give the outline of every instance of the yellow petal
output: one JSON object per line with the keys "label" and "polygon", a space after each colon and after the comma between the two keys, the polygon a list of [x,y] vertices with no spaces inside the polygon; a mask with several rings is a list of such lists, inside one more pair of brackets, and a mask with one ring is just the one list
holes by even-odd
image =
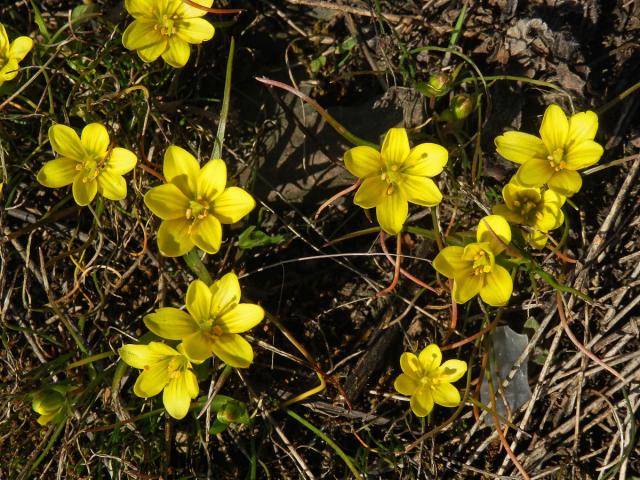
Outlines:
{"label": "yellow petal", "polygon": [[49,128],[48,134],[50,142],[54,151],[64,157],[79,161],[83,161],[85,156],[85,152],[77,133],[71,128],[65,125],[57,124]]}
{"label": "yellow petal", "polygon": [[546,158],[547,152],[544,144],[541,139],[533,135],[516,131],[509,131],[500,136],[496,137],[495,142],[497,152],[506,159],[519,164],[522,164],[535,157],[542,158]]}
{"label": "yellow petal", "polygon": [[432,394],[428,388],[419,388],[414,394],[411,398],[410,403],[411,409],[415,415],[422,418],[430,414],[433,409],[434,405],[434,400]]}
{"label": "yellow petal", "polygon": [[[136,344],[126,344],[118,350],[119,355],[126,364],[134,368],[140,369],[144,369],[165,359],[168,356],[162,350],[152,349],[150,345]],[[150,342],[153,343],[160,343],[158,342]]]}
{"label": "yellow petal", "polygon": [[418,358],[414,353],[410,352],[404,352],[400,358],[400,363],[401,369],[403,373],[417,380],[422,377],[422,368]]}
{"label": "yellow petal", "polygon": [[86,206],[93,200],[97,192],[98,184],[95,179],[90,180],[85,182],[85,177],[78,173],[73,182],[72,193],[77,204],[81,206]]}
{"label": "yellow petal", "polygon": [[175,184],[169,183],[154,187],[147,192],[144,197],[144,203],[154,214],[164,220],[181,219],[186,220],[186,213],[190,204],[189,200]]}
{"label": "yellow petal", "polygon": [[0,23],[0,52],[4,52],[8,49],[10,44],[6,30],[3,24]]}
{"label": "yellow petal", "polygon": [[571,196],[580,190],[582,186],[582,179],[579,173],[576,171],[565,169],[555,173],[548,181],[549,188],[566,197]]}
{"label": "yellow petal", "polygon": [[600,159],[604,151],[601,145],[592,140],[586,140],[571,147],[565,155],[566,168],[570,170],[578,170],[586,168],[597,163]]}
{"label": "yellow petal", "polygon": [[47,187],[54,188],[64,187],[73,183],[75,177],[79,172],[75,169],[78,164],[75,160],[63,157],[62,157],[57,159],[46,162],[42,168],[38,173],[36,178],[38,182]]}
{"label": "yellow petal", "polygon": [[365,179],[364,181],[357,191],[354,198],[354,203],[359,206],[366,209],[375,207],[382,202],[386,194],[388,188],[388,184],[380,179],[380,175]]}
{"label": "yellow petal", "polygon": [[196,363],[200,363],[212,356],[212,342],[210,338],[204,335],[199,331],[187,337],[183,340],[182,347],[185,354],[188,358]]}
{"label": "yellow petal", "polygon": [[534,248],[538,249],[542,249],[547,243],[549,237],[548,233],[541,231],[537,231],[528,232],[525,236],[526,241]]}
{"label": "yellow petal", "polygon": [[238,279],[234,272],[229,272],[215,282],[209,287],[212,294],[211,311],[213,315],[217,316],[219,313],[224,311],[239,303],[241,298],[241,291]]}
{"label": "yellow petal", "polygon": [[125,0],[125,8],[129,14],[135,18],[140,17],[150,17],[153,12],[157,4],[156,4],[155,0]]}
{"label": "yellow petal", "polygon": [[156,43],[152,43],[147,47],[137,49],[136,51],[139,57],[143,62],[147,63],[152,62],[158,59],[168,48],[168,42],[165,37],[161,37],[154,42]]}
{"label": "yellow petal", "polygon": [[146,19],[142,20],[135,20],[128,26],[123,34],[122,39],[123,46],[130,50],[149,49],[147,48],[160,44],[164,44],[166,47],[166,40],[156,28],[157,24],[155,20]]}
{"label": "yellow petal", "polygon": [[347,169],[351,174],[359,178],[366,178],[375,175],[381,175],[384,166],[381,157],[380,152],[369,146],[358,146],[348,150],[344,155],[344,162]]}
{"label": "yellow petal", "polygon": [[203,324],[210,320],[212,295],[207,284],[200,280],[195,280],[189,284],[186,296],[186,306],[190,314],[198,323]]}
{"label": "yellow petal", "polygon": [[591,111],[577,113],[570,117],[569,122],[569,130],[567,143],[569,147],[585,141],[594,139],[598,128],[598,118],[597,114]]}
{"label": "yellow petal", "polygon": [[433,391],[433,398],[434,402],[440,405],[447,407],[455,407],[459,405],[461,401],[460,394],[457,388],[449,383],[442,383],[437,385]]}
{"label": "yellow petal", "polygon": [[467,369],[467,363],[464,361],[456,359],[452,359],[444,362],[438,369],[438,379],[443,382],[453,383],[461,378],[466,373]]}
{"label": "yellow petal", "polygon": [[515,182],[512,180],[503,187],[502,194],[506,204],[511,209],[518,209],[514,202],[519,201],[523,195],[525,195],[536,203],[541,199],[540,189],[536,187],[526,187]]}
{"label": "yellow petal", "polygon": [[26,55],[31,50],[33,46],[33,42],[31,38],[24,36],[20,36],[14,40],[11,44],[8,55],[9,58],[19,61],[23,60]]}
{"label": "yellow petal", "polygon": [[516,174],[517,181],[523,186],[532,187],[538,187],[548,182],[548,181],[555,172],[548,160],[536,158],[524,162],[518,170]]}
{"label": "yellow petal", "polygon": [[445,248],[439,252],[433,262],[433,266],[436,271],[448,278],[454,278],[471,270],[471,263],[468,261],[463,259],[464,248],[457,246],[444,247]]}
{"label": "yellow petal", "polygon": [[201,18],[192,18],[190,19],[185,19],[178,21],[176,29],[176,35],[183,40],[191,44],[199,44],[212,38],[215,32],[213,25],[206,20]]}
{"label": "yellow petal", "polygon": [[504,250],[511,241],[511,229],[506,219],[499,215],[490,215],[484,217],[479,221],[476,233],[477,241],[489,243],[489,247],[494,255],[497,255]]}
{"label": "yellow petal", "polygon": [[144,317],[144,323],[149,330],[160,337],[171,340],[181,340],[198,331],[199,327],[192,317],[187,313],[178,309],[170,307],[160,308]]}
{"label": "yellow petal", "polygon": [[381,151],[381,155],[383,160],[387,165],[391,164],[402,165],[410,151],[410,147],[406,129],[402,128],[391,128],[387,133],[384,140]]}
{"label": "yellow petal", "polygon": [[174,35],[169,38],[168,44],[168,48],[163,52],[162,56],[166,63],[167,63],[175,68],[181,68],[185,66],[189,59],[190,53],[190,45],[184,40],[175,35]]}
{"label": "yellow petal", "polygon": [[212,202],[219,194],[223,192],[226,184],[227,176],[227,171],[226,164],[221,159],[215,159],[206,163],[202,168],[198,176],[197,187],[197,195]]}
{"label": "yellow petal", "polygon": [[497,264],[493,266],[492,271],[484,275],[485,279],[485,283],[480,291],[480,295],[483,301],[489,305],[494,306],[503,306],[507,304],[511,296],[513,288],[513,283],[509,272],[503,267]]}
{"label": "yellow petal", "polygon": [[163,167],[163,171],[166,181],[175,184],[189,199],[195,199],[197,192],[197,184],[200,168],[197,159],[183,148],[172,145],[165,152]]}
{"label": "yellow petal", "polygon": [[441,173],[448,160],[448,152],[443,146],[433,143],[424,143],[418,145],[411,149],[402,166],[402,174],[423,177],[433,177]]}
{"label": "yellow petal", "polygon": [[264,310],[259,306],[254,304],[240,303],[224,314],[216,321],[216,325],[220,326],[220,327],[224,333],[241,333],[249,330],[259,324],[264,319]]}
{"label": "yellow petal", "polygon": [[106,127],[99,123],[91,123],[84,127],[81,134],[81,142],[86,152],[96,160],[102,160],[106,155],[110,142],[109,136]]}
{"label": "yellow petal", "polygon": [[469,275],[459,276],[454,280],[452,292],[455,302],[459,304],[464,304],[479,293],[482,288],[484,281],[484,275],[475,275],[471,274]]}
{"label": "yellow petal", "polygon": [[105,198],[116,201],[124,199],[127,193],[127,186],[126,182],[122,176],[111,172],[107,170],[103,170],[97,178],[98,185],[98,189]]}
{"label": "yellow petal", "polygon": [[19,65],[16,59],[9,59],[6,63],[0,70],[0,83],[6,81],[10,81],[18,75],[19,71]]}
{"label": "yellow petal", "polygon": [[164,389],[163,396],[163,404],[168,414],[172,417],[179,420],[185,417],[189,410],[191,402],[192,385],[194,373],[188,370],[184,372],[181,372],[171,379]]}
{"label": "yellow petal", "polygon": [[214,215],[209,215],[206,217],[196,222],[192,227],[191,238],[196,246],[207,253],[214,254],[218,252],[220,248],[222,239],[222,227],[219,220]]}
{"label": "yellow petal", "polygon": [[383,230],[390,235],[395,235],[401,232],[403,226],[408,214],[408,203],[400,189],[396,188],[391,195],[385,195],[382,202],[376,206],[376,215],[378,222]]}
{"label": "yellow petal", "polygon": [[427,374],[435,370],[440,366],[442,359],[442,354],[440,348],[435,344],[429,344],[421,351],[418,357],[424,373]]}
{"label": "yellow petal", "polygon": [[557,104],[552,104],[545,111],[540,129],[540,136],[545,145],[547,152],[551,153],[558,149],[563,149],[567,140],[569,129],[569,122],[563,110]]}
{"label": "yellow petal", "polygon": [[184,255],[193,249],[194,244],[190,237],[189,229],[190,223],[185,219],[180,219],[164,220],[159,227],[157,235],[157,240],[159,249],[162,255],[170,257],[175,257]]}
{"label": "yellow petal", "polygon": [[510,223],[522,224],[525,220],[523,216],[516,211],[511,210],[504,204],[497,204],[492,207],[492,213],[495,215],[499,215],[503,217]]}
{"label": "yellow petal", "polygon": [[47,415],[43,415],[41,416],[37,419],[37,423],[43,426],[44,426],[50,423],[59,415],[60,411],[59,409],[55,412]]}
{"label": "yellow petal", "polygon": [[405,374],[400,374],[394,382],[394,388],[399,394],[410,396],[414,394],[418,387],[419,383],[411,377]]}
{"label": "yellow petal", "polygon": [[120,147],[116,147],[111,150],[110,155],[107,161],[106,169],[116,174],[123,175],[134,169],[137,162],[137,157],[132,151]]}
{"label": "yellow petal", "polygon": [[559,227],[564,221],[564,216],[562,210],[560,208],[565,197],[556,193],[552,190],[547,190],[544,194],[544,201],[543,206],[536,219],[534,227],[542,231],[547,232]]}
{"label": "yellow petal", "polygon": [[168,366],[169,360],[166,359],[151,365],[141,372],[134,386],[134,393],[138,396],[144,398],[152,397],[160,393],[170,380],[168,372]]}
{"label": "yellow petal", "polygon": [[228,365],[235,368],[245,368],[249,367],[253,360],[254,355],[250,344],[238,334],[224,334],[213,338],[211,345],[214,354],[221,360]]}
{"label": "yellow petal", "polygon": [[255,208],[256,203],[253,197],[247,192],[241,188],[237,187],[228,187],[214,200],[213,207],[213,214],[224,224],[229,224],[236,223]]}
{"label": "yellow petal", "polygon": [[[190,5],[184,2],[178,7],[177,13],[180,17],[185,18],[194,18],[201,17],[207,14],[207,11]],[[196,3],[204,7],[210,8],[212,6],[213,0],[195,0],[194,4]]]}
{"label": "yellow petal", "polygon": [[399,187],[407,200],[408,201],[419,205],[431,207],[438,205],[442,200],[442,194],[435,183],[430,178],[414,176],[403,176],[403,180]]}

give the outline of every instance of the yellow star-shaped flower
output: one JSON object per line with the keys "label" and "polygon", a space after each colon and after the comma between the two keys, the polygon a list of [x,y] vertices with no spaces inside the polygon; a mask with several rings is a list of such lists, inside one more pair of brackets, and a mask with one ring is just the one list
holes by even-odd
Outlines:
{"label": "yellow star-shaped flower", "polygon": [[171,308],[162,308],[146,316],[144,320],[147,328],[160,337],[172,340],[182,340],[185,352],[192,360],[203,361],[213,354],[229,365],[236,368],[246,368],[253,362],[253,351],[251,345],[239,334],[245,332],[259,324],[264,319],[264,310],[258,305],[247,303],[240,303],[241,291],[237,276],[233,273],[228,273],[208,287],[203,281],[196,280],[191,283],[187,291],[186,302],[187,311]]}
{"label": "yellow star-shaped flower", "polygon": [[37,175],[38,182],[47,187],[58,188],[72,184],[73,197],[78,205],[85,206],[91,203],[97,193],[101,193],[105,198],[112,200],[121,200],[126,197],[127,186],[123,176],[134,168],[137,162],[137,156],[129,150],[118,147],[111,148],[108,132],[102,124],[92,123],[83,128],[80,138],[71,127],[59,124],[50,127],[48,134],[53,150],[61,156],[45,164]]}
{"label": "yellow star-shaped flower", "polygon": [[497,152],[505,158],[521,165],[516,175],[519,184],[529,187],[539,187],[546,184],[552,189],[565,196],[570,196],[579,191],[582,185],[582,180],[578,171],[597,163],[603,154],[603,147],[594,141],[598,126],[598,116],[591,111],[577,113],[568,118],[558,105],[552,104],[546,109],[540,129],[540,137],[517,131],[507,132],[495,139]]}
{"label": "yellow star-shaped flower", "polygon": [[452,298],[459,304],[465,303],[479,293],[484,302],[492,306],[502,306],[507,304],[513,289],[513,283],[509,272],[495,261],[496,256],[500,254],[511,241],[511,232],[508,222],[502,217],[498,215],[490,215],[481,219],[476,232],[477,242],[468,244],[464,247],[456,246],[449,246],[440,251],[433,262],[433,266],[439,273],[453,280]]}
{"label": "yellow star-shaped flower", "polygon": [[[184,67],[190,58],[190,44],[199,44],[212,38],[214,34],[214,27],[202,17],[206,14],[205,10],[194,7],[181,0],[125,0],[125,8],[135,19],[127,28],[123,34],[122,41],[125,48],[137,51],[139,57],[145,62],[151,62],[162,56],[166,63],[176,68]],[[207,8],[211,7],[213,0],[196,0],[197,3]]]}
{"label": "yellow star-shaped flower", "polygon": [[9,41],[4,25],[0,23],[0,86],[4,83],[13,79],[17,76],[19,68],[19,63],[33,47],[33,42],[31,38],[24,36],[17,37],[13,42]]}
{"label": "yellow star-shaped flower", "polygon": [[466,362],[456,359],[448,360],[442,363],[442,354],[440,348],[434,344],[430,344],[423,349],[417,357],[414,353],[406,352],[401,355],[400,362],[403,373],[397,377],[394,383],[394,387],[400,394],[410,396],[410,406],[414,414],[419,417],[424,417],[430,414],[436,404],[447,407],[457,407],[461,401],[460,392],[452,384],[463,376],[467,370]]}
{"label": "yellow star-shaped flower", "polygon": [[346,151],[344,158],[345,166],[350,173],[362,179],[362,183],[355,195],[354,203],[366,209],[376,208],[376,217],[382,229],[390,235],[396,235],[401,231],[408,214],[408,202],[431,207],[440,203],[443,195],[431,178],[441,173],[448,159],[448,152],[444,147],[433,143],[424,143],[411,148],[409,142],[406,130],[402,128],[392,128],[387,132],[380,152],[370,146],[359,146]]}
{"label": "yellow star-shaped flower", "polygon": [[163,171],[167,183],[153,188],[144,195],[144,202],[152,212],[163,220],[158,230],[157,239],[160,251],[164,256],[174,257],[184,255],[193,249],[194,245],[211,255],[219,250],[222,239],[222,224],[229,224],[237,222],[255,207],[255,201],[251,195],[239,187],[226,187],[227,171],[225,163],[219,159],[210,160],[201,168],[193,155],[178,146],[170,146],[165,153]]}

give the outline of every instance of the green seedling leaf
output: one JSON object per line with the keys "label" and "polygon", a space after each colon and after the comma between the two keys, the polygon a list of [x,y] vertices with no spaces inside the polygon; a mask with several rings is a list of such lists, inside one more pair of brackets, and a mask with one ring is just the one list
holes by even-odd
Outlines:
{"label": "green seedling leaf", "polygon": [[310,64],[311,71],[314,73],[318,72],[326,65],[327,59],[325,56],[321,56],[312,60]]}
{"label": "green seedling leaf", "polygon": [[523,328],[529,328],[535,331],[540,327],[540,325],[536,320],[534,317],[529,317],[525,323]]}
{"label": "green seedling leaf", "polygon": [[282,235],[269,235],[260,230],[257,230],[255,226],[250,226],[240,234],[238,238],[238,244],[240,248],[244,250],[272,245],[277,245],[283,242],[286,238]]}
{"label": "green seedling leaf", "polygon": [[225,423],[220,421],[221,420],[215,419],[209,431],[209,433],[215,435],[223,432],[228,428],[229,424]]}
{"label": "green seedling leaf", "polygon": [[72,11],[71,16],[71,20],[75,22],[76,26],[87,21],[91,18],[83,18],[82,17],[89,14],[97,13],[99,10],[98,5],[94,4],[83,4],[75,7]]}

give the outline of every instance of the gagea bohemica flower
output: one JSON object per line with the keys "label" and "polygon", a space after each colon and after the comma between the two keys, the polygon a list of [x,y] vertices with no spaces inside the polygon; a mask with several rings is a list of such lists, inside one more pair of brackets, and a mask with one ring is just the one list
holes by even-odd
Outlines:
{"label": "gagea bohemica flower", "polygon": [[552,104],[546,109],[540,129],[540,137],[516,131],[507,132],[495,139],[498,153],[507,159],[521,165],[516,175],[519,184],[529,187],[538,187],[546,184],[552,189],[565,196],[570,196],[579,191],[582,185],[582,180],[578,170],[584,169],[598,162],[603,153],[603,147],[594,141],[598,126],[598,116],[591,111],[577,113],[568,118],[558,105]]}
{"label": "gagea bohemica flower", "polygon": [[524,234],[525,240],[535,248],[542,248],[546,245],[548,238],[548,232],[559,227],[564,221],[564,215],[561,208],[565,201],[565,197],[550,189],[542,190],[538,187],[523,187],[513,180],[503,187],[502,193],[505,204],[496,204],[492,209],[494,214],[501,215],[510,223],[524,225],[530,227]]}
{"label": "gagea bohemica flower", "polygon": [[213,354],[228,365],[238,368],[247,368],[253,362],[253,351],[251,345],[239,334],[247,331],[261,322],[264,317],[264,311],[258,304],[240,303],[241,291],[237,276],[233,273],[228,273],[208,287],[200,280],[193,281],[188,287],[186,301],[187,312],[174,308],[161,308],[145,317],[145,324],[152,332],[161,337],[172,340],[182,340],[185,352],[192,360],[203,361]]}
{"label": "gagea bohemica flower", "polygon": [[36,413],[40,415],[36,421],[43,426],[53,422],[58,422],[64,418],[67,412],[68,407],[67,394],[67,388],[57,385],[53,385],[37,392],[33,395],[32,402],[32,408]]}
{"label": "gagea bohemica flower", "polygon": [[19,63],[33,47],[33,42],[31,38],[24,36],[17,37],[13,42],[10,42],[7,34],[4,25],[0,23],[0,86],[5,82],[12,80],[17,76],[19,68]]}
{"label": "gagea bohemica flower", "polygon": [[183,352],[182,345],[178,345],[177,350],[159,342],[151,342],[147,345],[139,345],[131,344],[125,345],[117,351],[124,362],[132,367],[143,370],[140,374],[134,386],[134,393],[141,398],[153,397],[163,391],[163,403],[167,412],[174,418],[181,419],[185,417],[189,409],[191,400],[197,397],[199,390],[197,379],[191,368],[191,361]]}
{"label": "gagea bohemica flower", "polygon": [[132,152],[123,148],[110,146],[110,140],[106,129],[102,124],[93,123],[84,127],[80,138],[72,128],[58,124],[51,127],[48,133],[53,150],[61,156],[57,159],[48,161],[37,174],[37,181],[46,187],[57,188],[72,184],[73,197],[78,205],[85,206],[90,203],[98,192],[109,200],[121,200],[126,197],[127,186],[123,176],[134,168],[137,162],[137,156]]}
{"label": "gagea bohemica flower", "polygon": [[[127,28],[123,35],[122,40],[124,47],[130,50],[136,50],[140,58],[145,62],[153,62],[160,56],[170,65],[176,68],[181,68],[187,63],[190,55],[190,44],[199,44],[212,38],[214,34],[214,27],[202,17],[206,14],[205,10],[194,7],[181,0],[125,0],[125,8],[135,19]],[[213,0],[194,0],[200,5],[207,8],[211,7]]]}
{"label": "gagea bohemica flower", "polygon": [[397,377],[394,383],[394,387],[400,394],[410,396],[410,406],[414,414],[419,417],[425,417],[432,411],[435,404],[447,407],[457,407],[461,401],[460,392],[452,384],[463,376],[467,370],[467,365],[465,361],[454,359],[448,360],[441,364],[442,360],[442,352],[436,344],[430,344],[422,350],[418,356],[410,352],[406,352],[401,355],[400,363],[403,373]]}
{"label": "gagea bohemica flower", "polygon": [[382,229],[390,235],[398,234],[401,230],[408,214],[408,202],[430,207],[441,203],[442,195],[437,186],[430,178],[441,173],[448,159],[448,151],[443,147],[433,143],[424,143],[411,148],[405,128],[391,128],[386,135],[380,152],[369,146],[358,146],[347,151],[344,156],[345,166],[350,173],[362,179],[362,183],[355,195],[354,203],[366,209],[376,208],[376,217]]}
{"label": "gagea bohemica flower", "polygon": [[144,202],[151,211],[163,220],[156,235],[160,252],[165,256],[174,257],[186,254],[195,246],[210,254],[216,253],[220,247],[222,239],[222,224],[231,224],[237,222],[255,207],[255,201],[251,195],[239,187],[226,187],[227,172],[225,163],[219,159],[212,159],[201,168],[193,155],[178,146],[169,146],[164,157],[163,172],[167,183],[153,188],[145,194]]}
{"label": "gagea bohemica flower", "polygon": [[507,304],[513,289],[512,279],[508,271],[496,263],[495,259],[505,248],[505,244],[509,244],[511,240],[511,232],[508,222],[502,217],[498,215],[489,215],[480,220],[476,233],[477,242],[469,244],[464,247],[456,246],[450,246],[443,249],[436,257],[433,262],[434,269],[443,275],[453,280],[452,294],[455,301],[460,304],[465,303],[479,293],[484,302],[492,306],[502,306]]}

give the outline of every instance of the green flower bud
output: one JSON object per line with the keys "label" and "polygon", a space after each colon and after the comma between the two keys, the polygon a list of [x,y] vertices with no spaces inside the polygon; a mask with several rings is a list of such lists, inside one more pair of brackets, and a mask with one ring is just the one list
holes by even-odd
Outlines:
{"label": "green flower bud", "polygon": [[440,72],[435,74],[431,74],[426,82],[418,82],[416,88],[424,95],[430,97],[439,97],[445,95],[449,91],[450,85],[450,78],[445,72]]}
{"label": "green flower bud", "polygon": [[461,94],[454,97],[451,103],[451,109],[456,120],[462,120],[466,118],[473,112],[474,106],[474,102],[470,96],[463,94]]}

